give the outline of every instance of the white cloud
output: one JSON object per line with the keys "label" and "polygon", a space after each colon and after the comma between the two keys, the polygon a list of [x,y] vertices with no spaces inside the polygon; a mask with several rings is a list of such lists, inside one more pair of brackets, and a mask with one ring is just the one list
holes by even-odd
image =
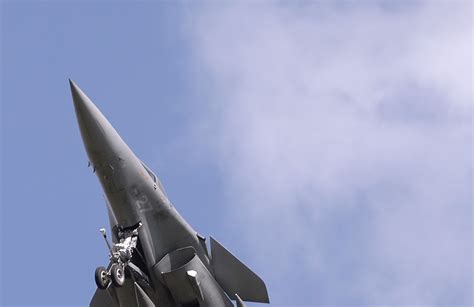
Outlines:
{"label": "white cloud", "polygon": [[373,4],[356,7],[354,3],[318,3],[296,6],[270,4],[206,7],[189,15],[187,26],[201,80],[196,81],[209,96],[209,104],[203,107],[198,125],[208,141],[203,143],[201,150],[212,153],[229,179],[228,193],[233,202],[229,207],[229,213],[240,218],[251,246],[268,282],[273,301],[290,304],[471,304],[472,214],[472,17],[470,2],[436,2],[386,7]]}

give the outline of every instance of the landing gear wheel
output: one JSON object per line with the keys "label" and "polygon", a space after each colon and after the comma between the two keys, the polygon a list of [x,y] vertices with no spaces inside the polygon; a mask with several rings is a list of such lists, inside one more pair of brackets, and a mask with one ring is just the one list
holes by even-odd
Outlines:
{"label": "landing gear wheel", "polygon": [[123,286],[123,285],[125,281],[125,275],[124,268],[119,264],[113,264],[111,268],[111,273],[112,281],[115,286],[119,287]]}
{"label": "landing gear wheel", "polygon": [[106,289],[110,282],[110,280],[108,276],[107,277],[107,272],[105,268],[103,267],[97,267],[95,271],[95,280],[96,284],[99,289]]}

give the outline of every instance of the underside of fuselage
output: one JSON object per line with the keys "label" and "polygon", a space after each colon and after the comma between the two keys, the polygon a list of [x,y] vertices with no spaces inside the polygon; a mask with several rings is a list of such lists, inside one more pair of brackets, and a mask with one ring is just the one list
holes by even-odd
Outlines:
{"label": "underside of fuselage", "polygon": [[106,267],[97,267],[95,277],[98,288],[91,302],[91,306],[206,306],[211,307],[234,306],[230,299],[236,300],[238,306],[243,306],[243,300],[259,302],[268,302],[267,290],[262,280],[220,244],[211,238],[210,251],[206,248],[205,238],[199,235],[180,215],[168,199],[158,178],[149,167],[136,156],[101,112],[75,83],[70,81],[73,99],[80,130],[91,168],[100,181],[106,198],[113,243],[108,242],[105,229],[100,229],[108,245],[110,262]]}

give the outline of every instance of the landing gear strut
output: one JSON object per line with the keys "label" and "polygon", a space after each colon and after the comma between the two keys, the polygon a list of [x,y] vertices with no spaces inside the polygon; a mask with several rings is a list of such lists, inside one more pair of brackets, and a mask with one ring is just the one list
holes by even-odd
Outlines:
{"label": "landing gear strut", "polygon": [[117,287],[123,286],[125,282],[125,270],[131,260],[133,252],[136,247],[138,236],[138,230],[142,225],[140,222],[137,227],[131,230],[125,231],[119,231],[118,235],[119,239],[119,243],[110,244],[106,236],[106,232],[104,228],[100,229],[109,250],[109,256],[110,262],[107,268],[101,267],[96,268],[95,273],[95,281],[99,289],[105,289],[109,286],[110,282]]}

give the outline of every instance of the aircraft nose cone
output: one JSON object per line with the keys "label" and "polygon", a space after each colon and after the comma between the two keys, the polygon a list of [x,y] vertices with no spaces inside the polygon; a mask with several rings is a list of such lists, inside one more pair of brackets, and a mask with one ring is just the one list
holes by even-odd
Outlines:
{"label": "aircraft nose cone", "polygon": [[71,80],[69,80],[77,119],[82,137],[89,159],[98,178],[105,192],[109,204],[114,217],[119,224],[123,226],[135,225],[140,220],[132,198],[127,192],[128,187],[142,175],[136,171],[143,168],[137,158],[110,123],[84,92]]}
{"label": "aircraft nose cone", "polygon": [[85,147],[90,160],[95,164],[100,163],[113,157],[119,156],[124,151],[129,150],[128,147],[106,118],[84,92],[71,80],[69,80],[73,100],[77,119]]}

